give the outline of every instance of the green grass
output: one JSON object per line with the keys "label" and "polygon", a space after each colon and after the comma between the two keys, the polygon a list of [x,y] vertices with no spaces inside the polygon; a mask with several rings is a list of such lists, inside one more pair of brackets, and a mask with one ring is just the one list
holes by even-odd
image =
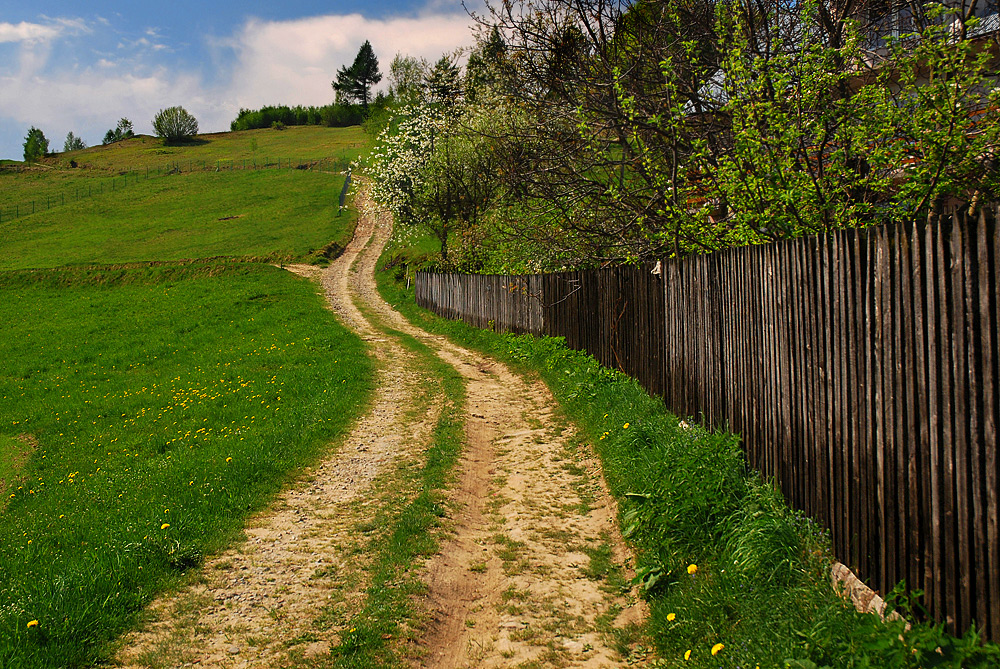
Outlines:
{"label": "green grass", "polygon": [[400,656],[401,644],[415,627],[411,624],[417,613],[412,598],[424,592],[424,586],[415,576],[415,563],[419,558],[433,554],[438,548],[439,540],[435,531],[445,513],[445,491],[465,441],[462,413],[465,397],[463,378],[454,368],[440,360],[428,347],[412,337],[389,329],[386,333],[397,338],[421,358],[430,378],[435,379],[443,405],[421,468],[411,472],[409,486],[417,491],[405,504],[390,505],[380,510],[378,525],[388,529],[378,536],[369,548],[372,578],[361,611],[350,621],[348,631],[341,635],[340,644],[332,650],[333,666],[355,669],[407,666]]}
{"label": "green grass", "polygon": [[24,467],[34,448],[32,444],[21,435],[14,437],[0,433],[0,511],[7,505],[9,491],[24,481],[23,473]]}
{"label": "green grass", "polygon": [[[48,216],[49,222],[68,223],[93,208],[114,211],[128,192],[150,181],[158,181],[175,169],[184,174],[195,172],[230,176],[245,171],[290,172],[301,175],[306,171],[326,174],[326,180],[341,174],[366,149],[367,139],[360,127],[335,129],[315,126],[300,126],[283,131],[259,130],[199,136],[197,142],[186,145],[165,147],[159,139],[144,136],[106,146],[91,147],[82,151],[56,154],[24,169],[0,169],[0,233],[9,222],[26,216]],[[334,205],[342,182],[333,178],[336,183],[332,196]],[[177,203],[177,207],[197,208],[197,201]],[[248,188],[272,188],[266,184],[247,184]],[[254,166],[270,165],[266,170],[252,170]],[[75,212],[67,207],[80,203]],[[287,182],[279,182],[273,187],[284,187]],[[78,166],[70,168],[70,161],[76,161]],[[309,170],[293,169],[301,165]]]}
{"label": "green grass", "polygon": [[19,469],[25,480],[7,494],[7,506],[0,516],[0,666],[37,667],[81,666],[99,660],[109,642],[131,625],[142,607],[203,557],[232,541],[248,514],[262,507],[298,469],[313,462],[363,407],[371,390],[371,365],[358,338],[344,330],[324,306],[313,285],[269,265],[194,263],[106,270],[90,269],[0,274],[0,446],[5,467],[22,434],[37,440],[37,449]]}
{"label": "green grass", "polygon": [[162,140],[149,136],[141,136],[105,147],[97,146],[75,152],[55,154],[43,160],[43,165],[55,168],[68,168],[70,161],[75,160],[82,169],[107,169],[116,171],[177,162],[204,162],[257,160],[259,164],[266,159],[316,160],[339,157],[349,160],[356,159],[368,144],[368,139],[360,126],[345,128],[329,128],[321,126],[293,126],[281,131],[266,129],[198,135],[193,142],[176,146],[165,146]]}
{"label": "green grass", "polygon": [[356,216],[352,211],[337,216],[337,199],[344,177],[305,171],[200,172],[166,176],[139,182],[122,191],[98,195],[41,213],[0,223],[0,269],[18,269],[88,263],[113,263],[223,256],[255,256],[276,259],[303,259],[334,241],[344,246],[352,234]]}
{"label": "green grass", "polygon": [[[562,408],[597,449],[610,490],[619,499],[622,529],[637,555],[637,582],[651,607],[646,633],[662,667],[925,667],[991,667],[1000,662],[1000,647],[981,644],[974,631],[957,638],[945,634],[943,625],[917,624],[906,632],[902,622],[884,623],[873,615],[860,613],[834,594],[829,582],[829,542],[813,523],[790,510],[774,486],[746,468],[737,436],[709,431],[680,420],[626,376],[600,366],[592,357],[566,348],[560,339],[510,336],[475,329],[456,321],[446,321],[415,305],[412,288],[405,289],[406,268],[398,264],[375,275],[382,295],[417,325],[543,377]],[[711,652],[715,644],[723,644],[716,655]]]}

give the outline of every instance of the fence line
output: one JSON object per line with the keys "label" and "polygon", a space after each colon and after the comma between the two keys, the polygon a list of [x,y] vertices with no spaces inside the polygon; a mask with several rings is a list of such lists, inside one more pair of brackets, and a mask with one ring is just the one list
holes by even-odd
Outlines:
{"label": "fence line", "polygon": [[91,184],[75,184],[72,191],[68,189],[55,195],[48,195],[10,205],[0,206],[0,223],[41,212],[95,195],[119,191],[142,180],[173,174],[207,171],[213,172],[276,169],[318,170],[341,171],[348,169],[349,163],[347,158],[299,159],[265,157],[259,161],[255,158],[250,159],[202,160],[175,161],[153,167],[147,166],[122,170],[112,170],[115,174],[105,177],[85,177],[95,182]]}
{"label": "fence line", "polygon": [[925,592],[924,603],[933,618],[951,621],[959,634],[974,622],[991,640],[1000,641],[1000,550],[997,427],[1000,422],[1000,322],[1000,245],[995,212],[972,221],[961,215],[938,222],[878,227],[633,267],[515,277],[417,274],[417,302],[443,315],[500,330],[564,336],[570,347],[588,351],[604,364],[631,374],[675,412],[741,433],[750,466],[777,480],[789,502],[828,527],[837,557],[883,594],[900,581]]}

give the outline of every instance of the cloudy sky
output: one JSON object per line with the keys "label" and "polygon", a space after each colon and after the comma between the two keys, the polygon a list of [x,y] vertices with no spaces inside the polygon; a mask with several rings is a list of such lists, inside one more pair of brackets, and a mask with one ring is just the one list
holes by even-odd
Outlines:
{"label": "cloudy sky", "polygon": [[351,63],[364,39],[371,41],[384,74],[396,52],[436,60],[444,53],[472,43],[471,21],[459,0],[243,0],[239,2],[210,0],[162,0],[121,2],[106,0],[0,0],[0,158],[22,159],[24,137],[32,125],[43,130],[52,150],[60,150],[69,131],[96,145],[122,116],[130,119],[139,133],[152,134],[151,120],[159,109],[180,104],[198,119],[202,132],[226,131],[241,107],[254,108],[269,104],[320,105],[332,102],[331,82],[338,68]]}

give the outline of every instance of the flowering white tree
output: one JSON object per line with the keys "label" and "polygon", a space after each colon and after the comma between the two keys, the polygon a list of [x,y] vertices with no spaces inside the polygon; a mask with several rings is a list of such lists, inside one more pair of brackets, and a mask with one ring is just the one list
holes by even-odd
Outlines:
{"label": "flowering white tree", "polygon": [[372,178],[371,194],[374,200],[392,212],[398,224],[421,226],[433,233],[441,243],[442,262],[448,263],[449,235],[455,231],[475,224],[497,195],[499,188],[496,153],[492,149],[488,135],[484,131],[496,109],[486,105],[457,105],[446,108],[438,105],[425,104],[404,108],[380,136],[367,162],[368,173]]}

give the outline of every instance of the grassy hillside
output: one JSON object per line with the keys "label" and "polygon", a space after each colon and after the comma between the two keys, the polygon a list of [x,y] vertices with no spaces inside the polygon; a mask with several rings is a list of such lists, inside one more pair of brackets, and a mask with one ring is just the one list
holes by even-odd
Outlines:
{"label": "grassy hillside", "polygon": [[366,145],[367,139],[361,127],[331,128],[320,126],[293,126],[282,130],[267,129],[198,135],[192,142],[177,146],[165,146],[160,138],[140,136],[110,145],[93,147],[79,151],[59,154],[45,158],[43,165],[58,168],[68,168],[71,160],[75,160],[82,169],[124,170],[178,161],[203,162],[257,160],[260,164],[266,159],[316,160],[340,156],[352,161]]}
{"label": "grassy hillside", "polygon": [[[260,509],[299,468],[316,461],[368,403],[373,371],[361,341],[338,323],[310,283],[265,263],[217,258],[320,259],[313,251],[349,239],[356,216],[336,214],[342,174],[285,168],[262,170],[196,170],[132,180],[126,186],[0,223],[0,530],[0,667],[60,667],[99,664],[110,642],[130,626],[141,608],[188,569],[235,538],[248,515]],[[80,168],[64,168],[62,155],[26,172],[0,171],[0,198],[62,193],[110,179],[108,175],[167,160],[192,164],[240,156],[268,150],[287,158],[345,163],[360,151],[363,137],[357,129],[295,128],[208,136],[188,146],[166,148],[146,137],[75,153]]]}
{"label": "grassy hillside", "polygon": [[5,221],[0,227],[0,269],[48,267],[82,263],[111,263],[223,256],[257,256],[282,259],[302,258],[334,241],[344,245],[352,234],[355,218],[350,211],[338,217],[338,196],[343,183],[343,176],[309,171],[287,170],[181,173],[143,180],[117,192],[107,192],[30,216]]}
{"label": "grassy hillside", "polygon": [[[110,145],[94,147],[74,152],[55,154],[32,166],[17,165],[15,169],[0,169],[0,227],[16,216],[42,212],[71,203],[94,194],[127,190],[138,181],[158,177],[175,167],[181,172],[260,168],[286,170],[303,165],[318,171],[340,173],[364,150],[366,138],[359,127],[336,129],[313,126],[301,126],[283,130],[258,130],[200,136],[188,145],[166,147],[160,139],[142,136]],[[78,167],[71,167],[72,160]]]}

